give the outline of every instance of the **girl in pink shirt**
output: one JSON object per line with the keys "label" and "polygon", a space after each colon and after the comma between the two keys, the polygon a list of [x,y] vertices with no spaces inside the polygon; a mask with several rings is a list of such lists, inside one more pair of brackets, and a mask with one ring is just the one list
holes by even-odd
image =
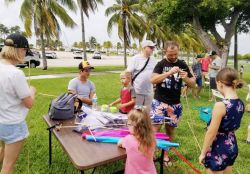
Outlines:
{"label": "girl in pink shirt", "polygon": [[151,122],[150,117],[148,112],[145,107],[140,109],[134,109],[129,112],[128,116],[128,120],[127,124],[130,134],[125,137],[118,142],[118,146],[126,149],[127,157],[125,170],[125,174],[156,174],[156,169],[153,161],[153,157],[155,149],[156,143]]}

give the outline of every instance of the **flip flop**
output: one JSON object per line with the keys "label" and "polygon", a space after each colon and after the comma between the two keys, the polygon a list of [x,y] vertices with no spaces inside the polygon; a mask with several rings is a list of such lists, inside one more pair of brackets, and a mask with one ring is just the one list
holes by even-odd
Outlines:
{"label": "flip flop", "polygon": [[165,168],[166,167],[171,167],[173,164],[171,158],[166,159],[168,160],[165,159],[163,160]]}

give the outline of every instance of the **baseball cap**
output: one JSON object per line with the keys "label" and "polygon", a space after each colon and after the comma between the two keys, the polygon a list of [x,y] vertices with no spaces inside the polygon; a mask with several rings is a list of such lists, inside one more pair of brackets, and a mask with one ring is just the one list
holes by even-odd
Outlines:
{"label": "baseball cap", "polygon": [[211,51],[209,55],[212,56],[217,55],[216,51]]}
{"label": "baseball cap", "polygon": [[142,48],[149,47],[154,47],[157,45],[150,40],[146,40],[141,43],[142,47]]}
{"label": "baseball cap", "polygon": [[93,69],[95,68],[91,66],[88,61],[82,61],[79,65],[79,69],[81,70],[85,68]]}
{"label": "baseball cap", "polygon": [[23,35],[17,34],[12,34],[8,36],[7,37],[4,42],[4,45],[7,46],[13,47],[16,48],[25,48],[29,49],[29,45],[28,41]]}

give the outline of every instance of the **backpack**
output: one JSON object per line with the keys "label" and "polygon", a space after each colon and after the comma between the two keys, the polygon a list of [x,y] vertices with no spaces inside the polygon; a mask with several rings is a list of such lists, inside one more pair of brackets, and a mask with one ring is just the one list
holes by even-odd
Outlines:
{"label": "backpack", "polygon": [[52,100],[51,105],[50,103],[48,114],[51,119],[60,120],[64,120],[69,119],[74,117],[75,109],[76,109],[74,105],[75,104],[75,100],[77,96],[76,94],[65,93],[55,98],[57,99]]}

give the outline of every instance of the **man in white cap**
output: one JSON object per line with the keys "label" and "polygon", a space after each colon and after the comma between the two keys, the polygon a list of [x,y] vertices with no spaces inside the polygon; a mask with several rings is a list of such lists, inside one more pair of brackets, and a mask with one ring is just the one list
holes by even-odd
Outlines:
{"label": "man in white cap", "polygon": [[152,54],[154,50],[156,44],[154,43],[150,40],[146,40],[141,43],[142,49],[142,54],[136,55],[130,59],[128,66],[126,71],[131,72],[132,76],[132,84],[135,90],[136,96],[136,105],[139,106],[146,106],[149,110],[151,107],[151,105],[153,93],[153,87],[150,81],[151,76],[155,65],[156,65],[156,61],[154,58],[150,57]]}

